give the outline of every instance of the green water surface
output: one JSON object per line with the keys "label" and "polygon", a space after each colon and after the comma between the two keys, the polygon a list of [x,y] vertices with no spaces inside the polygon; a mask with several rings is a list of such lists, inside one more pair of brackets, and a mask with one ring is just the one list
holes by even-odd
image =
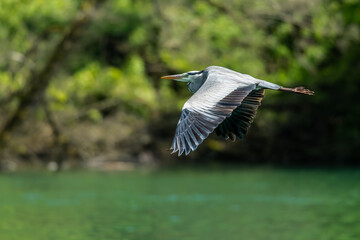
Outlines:
{"label": "green water surface", "polygon": [[123,240],[130,239],[157,240],[213,240],[239,239],[250,240],[341,240],[360,239],[360,170],[285,170],[263,169],[242,169],[238,170],[187,170],[119,173],[69,172],[56,174],[42,173],[13,173],[0,175],[0,240],[37,240],[48,239],[55,240],[116,239]]}

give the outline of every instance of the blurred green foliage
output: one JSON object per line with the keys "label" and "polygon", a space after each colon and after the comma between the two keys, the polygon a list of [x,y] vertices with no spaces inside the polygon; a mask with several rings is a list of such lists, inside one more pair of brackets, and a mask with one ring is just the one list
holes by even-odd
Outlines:
{"label": "blurred green foliage", "polygon": [[[335,1],[331,0],[291,0],[269,1],[234,0],[180,1],[109,0],[93,13],[91,21],[72,41],[62,61],[58,63],[45,96],[62,127],[74,121],[81,125],[81,119],[60,118],[70,112],[86,112],[86,116],[96,124],[100,124],[115,112],[134,114],[150,126],[166,121],[168,115],[177,116],[184,102],[190,95],[184,85],[162,81],[158,78],[164,74],[203,69],[210,65],[219,65],[285,86],[303,85],[315,91],[316,97],[307,97],[267,91],[263,106],[247,139],[236,146],[244,146],[239,148],[230,145],[225,150],[255,162],[316,163],[330,161],[334,163],[358,163],[356,151],[360,144],[360,101],[358,96],[360,69],[360,5],[358,1],[350,0]],[[54,48],[78,13],[92,5],[92,1],[3,0],[0,4],[0,53],[0,99],[7,99],[18,91],[27,87],[29,76],[43,67]],[[5,101],[4,116],[14,108],[14,101]],[[165,133],[168,142],[174,128],[168,128]],[[158,141],[157,135],[152,135],[153,141]],[[220,145],[209,142],[208,147]],[[254,157],[254,152],[262,153]],[[42,118],[34,121],[46,121]]]}

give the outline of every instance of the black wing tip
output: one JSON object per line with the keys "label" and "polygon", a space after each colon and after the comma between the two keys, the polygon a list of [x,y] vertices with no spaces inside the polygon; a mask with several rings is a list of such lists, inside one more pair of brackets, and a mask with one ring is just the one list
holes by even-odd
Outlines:
{"label": "black wing tip", "polygon": [[249,93],[245,98],[241,104],[232,112],[231,116],[227,118],[220,124],[216,130],[218,136],[223,136],[226,140],[229,139],[235,142],[236,137],[241,140],[247,133],[255,117],[258,108],[261,104],[261,101],[264,96],[264,89],[259,90],[254,90]]}

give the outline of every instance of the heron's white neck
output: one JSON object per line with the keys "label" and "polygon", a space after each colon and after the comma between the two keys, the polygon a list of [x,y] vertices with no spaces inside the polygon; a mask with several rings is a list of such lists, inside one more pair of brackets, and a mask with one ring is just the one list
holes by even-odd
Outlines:
{"label": "heron's white neck", "polygon": [[190,92],[194,93],[202,86],[206,79],[206,77],[202,75],[204,74],[202,73],[198,73],[200,74],[189,75],[189,81],[187,83],[188,88]]}

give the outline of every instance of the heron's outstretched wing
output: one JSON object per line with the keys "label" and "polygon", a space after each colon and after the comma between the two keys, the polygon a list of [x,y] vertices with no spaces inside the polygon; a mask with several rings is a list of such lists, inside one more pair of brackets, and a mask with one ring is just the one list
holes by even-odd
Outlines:
{"label": "heron's outstretched wing", "polygon": [[218,136],[222,136],[227,139],[229,138],[235,142],[236,137],[242,139],[247,132],[255,116],[257,109],[261,105],[261,101],[264,96],[264,88],[259,90],[254,90],[248,94],[242,102],[240,106],[239,106],[232,112],[231,116],[225,119],[215,130],[215,131]]}
{"label": "heron's outstretched wing", "polygon": [[179,122],[178,122],[175,134],[171,148],[174,152],[178,152],[179,157],[185,150],[186,156],[192,150],[193,152],[212,131],[225,119],[230,116],[234,109],[238,107],[246,96],[253,90],[255,89],[255,84],[242,84],[235,80],[230,78],[226,79],[226,76],[221,76],[221,79],[214,77],[210,74],[208,78],[202,86],[185,104],[183,108]]}

